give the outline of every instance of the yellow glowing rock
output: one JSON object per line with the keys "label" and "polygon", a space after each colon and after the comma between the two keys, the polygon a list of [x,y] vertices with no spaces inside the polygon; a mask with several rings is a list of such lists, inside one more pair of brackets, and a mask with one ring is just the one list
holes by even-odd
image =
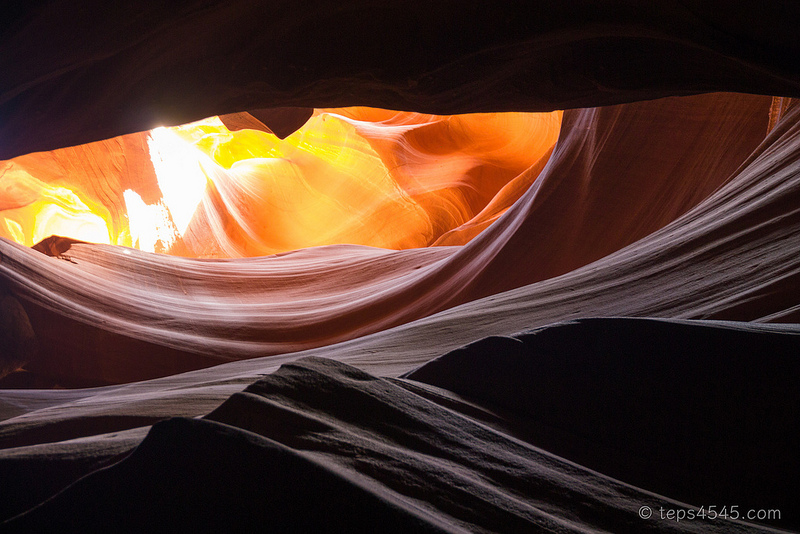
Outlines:
{"label": "yellow glowing rock", "polygon": [[132,245],[144,250],[199,257],[234,257],[264,255],[314,246],[345,243],[399,249],[445,244],[464,244],[499,217],[536,179],[558,137],[561,112],[541,114],[512,113],[439,116],[365,108],[318,110],[300,130],[282,140],[267,132],[247,129],[232,132],[216,117],[184,125],[48,153],[34,154],[0,164],[0,215],[7,221],[0,228],[0,235],[28,245],[53,233],[87,241]]}
{"label": "yellow glowing rock", "polygon": [[8,238],[28,246],[32,245],[51,235],[60,235],[97,243],[112,243],[108,222],[108,211],[101,206],[94,205],[90,207],[73,191],[65,187],[55,186],[41,182],[21,169],[10,168],[2,176],[1,204],[10,207],[0,212],[4,224],[0,225],[0,236]]}

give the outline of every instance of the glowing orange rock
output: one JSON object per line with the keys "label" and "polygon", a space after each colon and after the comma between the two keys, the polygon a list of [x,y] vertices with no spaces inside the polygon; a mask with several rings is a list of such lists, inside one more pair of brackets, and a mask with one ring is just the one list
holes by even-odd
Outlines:
{"label": "glowing orange rock", "polygon": [[[439,244],[464,244],[503,213],[537,177],[557,139],[562,113],[528,114],[520,113],[438,116],[364,108],[317,110],[304,126],[284,140],[261,130],[244,129],[232,132],[216,117],[190,124],[47,153],[33,154],[5,162],[0,199],[0,235],[29,246],[53,233],[87,241],[133,246],[150,251],[201,257],[259,256],[314,246],[348,243],[395,249],[413,248]],[[61,173],[69,157],[82,159],[84,165],[78,173]],[[127,137],[137,136],[138,150],[129,150]],[[129,160],[136,160],[138,177],[130,177]]]}
{"label": "glowing orange rock", "polygon": [[[0,236],[7,237],[27,246],[31,246],[51,235],[63,235],[86,241],[101,243],[112,243],[109,226],[109,212],[102,206],[88,202],[69,188],[45,183],[32,176],[22,169],[11,166],[3,175],[2,191],[0,189],[0,205],[5,208],[0,213]],[[130,244],[123,241],[114,244]]]}

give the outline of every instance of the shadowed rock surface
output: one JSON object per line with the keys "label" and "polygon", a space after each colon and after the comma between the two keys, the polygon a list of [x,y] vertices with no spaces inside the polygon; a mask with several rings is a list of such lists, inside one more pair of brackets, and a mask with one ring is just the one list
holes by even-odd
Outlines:
{"label": "shadowed rock surface", "polygon": [[[642,505],[657,510],[680,505],[589,471],[478,422],[462,411],[477,411],[480,404],[461,404],[442,390],[422,390],[414,383],[381,379],[344,364],[321,358],[304,358],[278,370],[231,397],[203,420],[173,419],[157,424],[134,452],[122,462],[80,480],[49,501],[4,525],[5,533],[55,530],[70,510],[93,509],[70,522],[82,531],[165,531],[184,528],[207,532],[231,528],[242,530],[266,524],[274,532],[341,531],[432,532],[583,531],[608,529],[617,532],[769,532],[734,521],[699,521],[680,524],[638,517]],[[593,393],[556,377],[548,383],[551,393],[568,393],[582,406],[591,405]],[[497,367],[505,372],[504,356],[512,356],[491,339],[464,350],[499,360]],[[541,407],[520,389],[504,392],[522,412],[537,412]],[[590,374],[598,369],[568,353],[552,354]],[[573,334],[573,347],[591,348],[594,335]],[[638,408],[645,412],[656,411],[665,399],[644,399]],[[651,360],[638,367],[664,373],[664,363]],[[458,370],[474,379],[475,366],[463,361]],[[595,421],[598,427],[614,423],[616,417],[600,416]],[[736,446],[738,437],[723,436],[720,442]],[[784,435],[777,428],[763,440]],[[681,326],[663,322],[666,330]],[[777,414],[763,424],[783,419]],[[648,443],[639,452],[653,451]],[[686,422],[696,430],[697,421]],[[568,414],[563,423],[573,423]]]}
{"label": "shadowed rock surface", "polygon": [[124,6],[110,6],[98,0],[83,0],[80,5],[65,1],[37,2],[4,20],[0,50],[0,71],[5,72],[0,90],[0,158],[94,141],[167,124],[179,124],[209,116],[272,107],[335,107],[359,105],[444,114],[484,111],[528,111],[589,107],[709,91],[733,91],[800,97],[800,73],[795,59],[800,51],[795,24],[800,14],[795,3],[772,0],[731,3],[718,1],[640,2],[617,0],[600,4],[588,0],[496,3],[482,0],[422,2],[418,0],[389,1],[353,0],[332,6],[328,1],[313,1],[300,10],[293,2],[236,0],[231,2],[184,0],[166,5],[152,0]]}

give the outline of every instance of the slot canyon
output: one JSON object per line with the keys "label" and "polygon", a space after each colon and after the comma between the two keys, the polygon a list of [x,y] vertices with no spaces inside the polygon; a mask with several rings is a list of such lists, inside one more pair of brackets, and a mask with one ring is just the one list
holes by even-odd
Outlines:
{"label": "slot canyon", "polygon": [[185,0],[169,3],[36,0],[8,7],[0,24],[0,532],[9,532],[673,532],[783,532],[800,530],[800,304],[800,8],[789,2],[652,1],[428,2]]}

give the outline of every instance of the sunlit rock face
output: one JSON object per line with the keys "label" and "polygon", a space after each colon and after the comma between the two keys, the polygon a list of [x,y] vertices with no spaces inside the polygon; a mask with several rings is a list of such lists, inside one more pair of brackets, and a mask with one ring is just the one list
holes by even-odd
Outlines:
{"label": "sunlit rock face", "polygon": [[318,110],[304,126],[284,140],[267,131],[252,129],[232,131],[217,117],[178,127],[163,128],[87,145],[25,156],[2,163],[3,180],[0,192],[0,235],[30,247],[52,234],[90,242],[132,246],[147,251],[194,257],[228,257],[259,256],[314,246],[346,243],[394,249],[464,244],[499,217],[532,184],[545,164],[558,137],[561,113],[516,113],[440,116],[362,108]]}
{"label": "sunlit rock face", "polygon": [[130,245],[130,238],[123,195],[126,189],[135,190],[148,204],[157,202],[160,195],[148,154],[147,132],[113,138],[104,141],[46,152],[30,154],[0,163],[0,235],[30,247],[53,233],[91,242]]}

